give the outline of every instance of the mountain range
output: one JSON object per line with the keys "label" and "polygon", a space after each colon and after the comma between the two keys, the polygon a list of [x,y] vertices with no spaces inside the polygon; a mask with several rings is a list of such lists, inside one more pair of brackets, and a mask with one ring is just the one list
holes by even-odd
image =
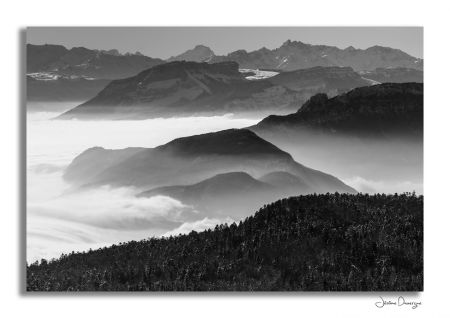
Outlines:
{"label": "mountain range", "polygon": [[[236,51],[224,56],[217,56],[208,46],[198,45],[183,53],[165,60],[145,56],[138,52],[121,54],[116,50],[95,50],[79,47],[68,49],[63,46],[50,44],[40,45],[27,44],[27,89],[27,101],[45,101],[49,102],[70,101],[84,102],[92,98],[104,88],[107,81],[131,77],[154,66],[168,62],[183,61],[216,63],[226,61],[233,61],[239,64],[239,69],[246,69],[248,74],[262,73],[266,70],[270,70],[272,75],[280,72],[319,67],[350,67],[361,74],[362,78],[371,83],[418,81],[422,78],[423,60],[412,57],[399,50],[376,46],[363,50],[350,47],[343,50],[335,47],[319,45],[311,45],[295,41],[287,41],[278,48],[271,50],[264,48],[250,52],[242,50]],[[267,76],[258,76],[248,77],[248,79],[262,79]],[[79,81],[85,79],[90,81]]]}
{"label": "mountain range", "polygon": [[357,71],[369,71],[378,68],[391,68],[402,67],[423,70],[423,60],[412,56],[400,50],[387,47],[377,46],[373,46],[366,49],[357,49],[350,46],[344,49],[342,49],[332,46],[307,44],[299,41],[292,41],[288,40],[279,47],[272,50],[265,48],[249,52],[242,50],[232,52],[224,56],[214,56],[209,62],[233,61],[237,62],[241,68],[258,68],[288,70],[288,71],[319,66],[329,66],[350,67]]}
{"label": "mountain range", "polygon": [[364,79],[350,68],[328,67],[316,67],[309,69],[286,72],[270,77],[257,80],[248,80],[245,74],[239,71],[239,66],[236,62],[204,63],[177,61],[156,66],[130,78],[112,81],[97,96],[83,104],[61,115],[60,119],[80,118],[85,119],[134,119],[160,117],[225,114],[230,112],[237,113],[257,113],[258,115],[276,113],[288,113],[297,108],[310,97],[319,92],[323,92],[333,96],[356,87],[368,85],[370,81]]}
{"label": "mountain range", "polygon": [[68,49],[63,46],[50,44],[40,45],[27,44],[26,65],[27,69],[27,73],[49,73],[62,76],[95,78],[108,79],[115,79],[129,77],[134,75],[144,70],[164,62],[163,60],[145,56],[137,52],[133,54],[121,54],[116,50],[111,50],[107,51],[101,50],[93,50],[82,47],[75,47]]}
{"label": "mountain range", "polygon": [[350,67],[357,71],[372,71],[378,68],[407,68],[419,70],[423,70],[423,59],[413,57],[403,51],[389,47],[373,46],[366,49],[356,49],[351,46],[343,49],[332,46],[307,44],[299,41],[286,40],[280,47],[271,50],[264,47],[258,50],[248,52],[244,50],[238,50],[222,56],[216,55],[208,46],[198,45],[180,54],[164,60],[145,56],[138,52],[134,53],[121,54],[116,50],[95,50],[79,47],[68,49],[61,45],[54,45],[50,44],[40,45],[27,44],[27,73],[42,72],[53,72],[63,75],[72,75],[114,79],[132,76],[143,70],[164,62],[183,61],[216,63],[226,61],[233,61],[238,63],[240,68],[255,69],[275,69],[288,71],[319,66],[329,66]]}
{"label": "mountain range", "polygon": [[264,47],[254,51],[238,50],[225,55],[215,55],[211,49],[203,45],[199,45],[175,57],[171,57],[169,61],[178,60],[182,60],[200,62],[209,62],[214,63],[226,61],[234,61],[238,63],[240,68],[257,69],[267,69],[286,70],[288,71],[319,66],[327,66],[350,67],[357,71],[370,71],[380,68],[409,68],[419,70],[423,70],[423,60],[412,56],[400,50],[381,46],[373,46],[366,49],[357,49],[351,46],[343,49],[332,46],[307,44],[300,41],[295,41],[287,40],[279,47],[271,50]]}

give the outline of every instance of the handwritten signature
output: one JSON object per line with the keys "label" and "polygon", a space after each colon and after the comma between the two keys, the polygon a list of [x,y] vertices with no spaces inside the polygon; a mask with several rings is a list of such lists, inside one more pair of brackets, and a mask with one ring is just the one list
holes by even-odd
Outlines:
{"label": "handwritten signature", "polygon": [[396,300],[387,300],[383,299],[380,295],[380,301],[375,302],[375,306],[379,308],[382,308],[386,306],[396,306],[398,307],[403,306],[408,307],[408,305],[411,309],[415,309],[419,307],[419,306],[423,304],[419,301],[420,302],[414,301],[407,301],[403,296],[399,296]]}

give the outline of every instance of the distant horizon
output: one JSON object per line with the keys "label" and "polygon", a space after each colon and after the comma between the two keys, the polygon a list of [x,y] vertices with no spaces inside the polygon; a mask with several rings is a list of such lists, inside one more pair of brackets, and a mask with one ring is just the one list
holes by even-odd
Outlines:
{"label": "distant horizon", "polygon": [[302,42],[307,44],[332,46],[343,49],[351,46],[355,48],[364,50],[373,46],[380,46],[398,49],[414,57],[423,59],[423,27],[417,27],[140,27],[136,28],[118,27],[29,27],[27,31],[27,44],[42,45],[47,44],[62,45],[69,49],[76,47],[85,47],[89,49],[106,50],[116,49],[122,54],[139,52],[147,56],[154,58],[166,59],[178,55],[199,45],[207,46],[217,55],[225,55],[237,50],[255,51],[264,47],[272,50],[279,47],[288,40]]}

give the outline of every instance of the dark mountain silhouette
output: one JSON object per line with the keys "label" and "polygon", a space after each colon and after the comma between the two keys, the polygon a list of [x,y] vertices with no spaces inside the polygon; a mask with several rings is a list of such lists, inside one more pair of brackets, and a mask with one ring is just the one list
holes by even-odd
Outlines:
{"label": "dark mountain silhouette", "polygon": [[333,66],[350,67],[357,71],[373,70],[377,68],[400,67],[404,67],[423,70],[423,60],[418,58],[413,57],[400,50],[387,47],[377,46],[370,47],[364,50],[351,47],[344,49],[340,49],[336,47],[323,45],[312,45],[297,41],[292,41],[288,40],[278,48],[271,50],[264,48],[250,52],[244,50],[240,50],[230,53],[225,56],[215,56],[210,62],[234,61],[238,63],[241,68],[257,69],[262,68],[269,69],[294,70],[314,67],[317,66]]}
{"label": "dark mountain silhouette", "polygon": [[423,83],[423,71],[415,69],[398,67],[399,68],[378,68],[372,71],[366,71],[360,72],[361,76],[368,79],[381,83],[401,83],[412,82]]}
{"label": "dark mountain silhouette", "polygon": [[359,86],[369,85],[370,81],[362,79],[360,75],[348,68],[330,67],[332,68],[318,67],[312,69],[289,72],[284,72],[273,77],[260,80],[247,80],[244,74],[239,72],[237,62],[228,62],[213,64],[180,61],[159,65],[127,79],[113,81],[94,98],[60,116],[61,119],[79,118],[84,119],[98,118],[103,119],[134,119],[154,117],[181,116],[223,114],[231,112],[238,113],[287,113],[297,108],[310,97],[319,92],[324,92],[332,96]]}
{"label": "dark mountain silhouette", "polygon": [[60,45],[39,45],[27,44],[27,73],[50,72],[57,75],[109,79],[117,79],[132,76],[144,70],[159,64],[163,63],[163,60],[150,58],[139,53],[120,55],[117,50],[102,51],[100,50],[93,50],[82,47],[75,47],[70,50]]}
{"label": "dark mountain silhouette", "polygon": [[185,52],[176,56],[172,56],[171,58],[167,59],[167,62],[180,61],[202,62],[209,62],[215,55],[213,51],[208,47],[203,45],[197,45],[192,49],[188,50]]}
{"label": "dark mountain silhouette", "polygon": [[325,194],[293,197],[266,205],[253,215],[240,222],[218,226],[214,229],[174,237],[156,238],[119,244],[93,251],[73,253],[61,256],[58,260],[35,262],[27,267],[27,291],[34,291],[204,291],[257,291],[423,291],[423,196],[410,195],[373,195]]}
{"label": "dark mountain silhouette", "polygon": [[325,94],[319,94],[314,96],[295,113],[285,116],[269,116],[252,128],[254,131],[296,129],[304,128],[317,129],[331,133],[361,134],[376,135],[396,134],[421,135],[423,131],[423,83],[387,83],[378,85],[357,88],[347,93],[329,99]]}
{"label": "dark mountain silhouette", "polygon": [[243,129],[231,129],[213,133],[193,136],[176,139],[164,145],[154,148],[132,148],[120,150],[108,150],[98,147],[89,149],[76,157],[66,170],[64,177],[67,181],[77,185],[92,186],[107,184],[114,186],[134,186],[146,190],[153,187],[157,187],[197,183],[219,174],[240,171],[257,178],[271,172],[284,171],[296,176],[313,192],[356,192],[333,176],[306,167],[294,161],[290,155],[261,138],[251,131]]}

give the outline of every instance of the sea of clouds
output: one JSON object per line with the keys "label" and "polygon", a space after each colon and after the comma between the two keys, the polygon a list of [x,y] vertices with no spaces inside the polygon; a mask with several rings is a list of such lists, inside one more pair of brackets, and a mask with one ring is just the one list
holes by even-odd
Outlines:
{"label": "sea of clouds", "polygon": [[[77,189],[66,183],[62,177],[64,170],[76,156],[88,148],[98,146],[110,149],[119,149],[129,147],[153,147],[169,142],[175,138],[233,128],[242,128],[256,124],[260,119],[248,119],[236,118],[231,115],[208,117],[197,117],[162,119],[154,119],[135,121],[99,121],[53,120],[58,114],[53,112],[34,112],[27,115],[27,208],[26,216],[27,252],[27,262],[33,262],[42,258],[50,259],[59,257],[63,253],[93,249],[126,241],[188,233],[193,230],[200,231],[222,223],[237,221],[225,216],[206,215],[198,212],[194,208],[172,198],[163,196],[146,197],[135,197],[140,190],[132,188],[113,188],[106,186],[93,189]],[[318,168],[335,175],[358,191],[372,193],[380,192],[389,193],[409,191],[424,192],[421,181],[409,181],[405,179],[372,178],[373,174],[360,176],[356,171],[354,176],[348,168],[345,175],[340,175],[338,169],[324,169],[320,165],[320,160],[314,160],[315,166],[309,163],[312,168]],[[304,152],[292,152],[294,159],[301,163],[308,163]]]}
{"label": "sea of clouds", "polygon": [[203,230],[225,222],[232,223],[232,219],[226,217],[221,219],[200,215],[195,209],[169,197],[159,196],[148,198],[136,197],[137,189],[131,188],[111,188],[107,186],[88,190],[75,189],[61,178],[64,170],[74,157],[90,147],[99,146],[110,149],[117,149],[129,147],[155,147],[179,137],[198,134],[226,129],[247,127],[256,123],[257,119],[238,119],[230,115],[211,117],[199,117],[164,119],[154,119],[138,121],[69,121],[53,120],[57,113],[34,112],[27,115],[27,211],[26,219],[27,247],[27,261],[31,262],[43,258],[57,258],[63,253],[93,249],[131,240],[138,240],[155,236],[166,236]]}

